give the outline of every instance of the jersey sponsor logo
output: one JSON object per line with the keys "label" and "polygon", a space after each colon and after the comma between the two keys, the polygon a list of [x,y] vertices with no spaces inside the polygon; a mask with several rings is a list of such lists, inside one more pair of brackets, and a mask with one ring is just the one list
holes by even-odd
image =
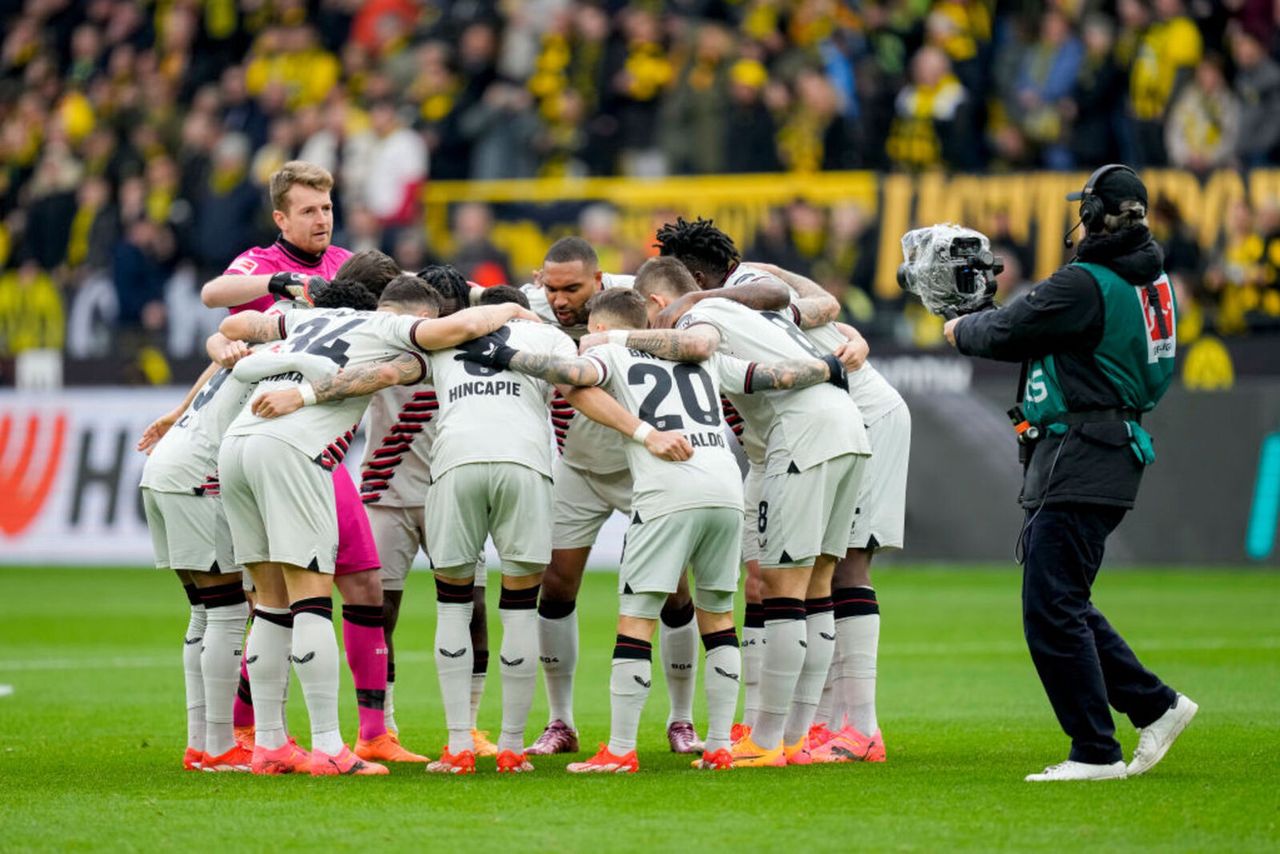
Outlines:
{"label": "jersey sponsor logo", "polygon": [[227,273],[238,273],[246,275],[252,275],[258,268],[260,263],[246,255],[238,258],[228,267]]}
{"label": "jersey sponsor logo", "polygon": [[27,529],[40,513],[49,495],[59,470],[66,433],[67,419],[66,414],[58,413],[51,422],[38,414],[27,417],[23,439],[17,440],[15,419],[7,413],[0,421],[0,530],[7,536],[15,537]]}
{"label": "jersey sponsor logo", "polygon": [[517,380],[493,380],[491,381],[474,381],[461,383],[449,390],[449,402],[452,403],[464,397],[480,395],[489,396],[507,396],[520,397],[522,384]]}
{"label": "jersey sponsor logo", "polygon": [[[1153,304],[1147,289],[1136,289],[1145,316],[1148,357],[1148,362],[1152,364],[1163,358],[1174,358],[1176,350],[1176,322],[1172,290],[1167,274],[1163,274],[1153,284],[1157,302]],[[1161,334],[1161,319],[1166,334]]]}

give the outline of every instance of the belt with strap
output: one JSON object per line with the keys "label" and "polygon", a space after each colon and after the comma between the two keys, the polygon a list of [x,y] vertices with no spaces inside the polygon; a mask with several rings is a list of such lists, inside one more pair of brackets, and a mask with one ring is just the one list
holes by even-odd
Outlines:
{"label": "belt with strap", "polygon": [[1058,423],[1074,426],[1087,423],[1122,421],[1133,421],[1141,424],[1142,413],[1136,410],[1128,408],[1114,408],[1112,409],[1092,410],[1066,413],[1054,420]]}

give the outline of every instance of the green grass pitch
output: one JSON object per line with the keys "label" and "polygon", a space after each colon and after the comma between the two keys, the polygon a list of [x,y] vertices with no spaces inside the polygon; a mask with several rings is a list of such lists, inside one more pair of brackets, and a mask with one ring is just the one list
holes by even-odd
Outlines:
{"label": "green grass pitch", "polygon": [[[155,571],[0,570],[0,686],[0,754],[0,849],[275,849],[319,846],[370,849],[737,851],[748,850],[1276,850],[1280,844],[1280,574],[1218,571],[1103,571],[1096,600],[1153,669],[1201,703],[1201,713],[1162,764],[1146,776],[1126,781],[1038,786],[1021,782],[1023,775],[1066,757],[1067,744],[1044,699],[1021,639],[1016,569],[900,567],[877,573],[883,616],[878,707],[889,750],[888,764],[699,773],[665,750],[665,688],[656,679],[641,730],[641,773],[630,777],[576,778],[562,771],[567,757],[539,758],[534,774],[499,778],[488,759],[473,778],[439,778],[411,766],[396,766],[388,779],[259,778],[182,772],[179,761],[185,732],[179,638],[185,626],[185,601],[173,577]],[[445,737],[430,649],[433,607],[428,575],[411,576],[398,639],[397,717],[407,747],[435,754]],[[613,575],[590,573],[579,605],[583,642],[577,690],[578,722],[586,749],[607,737],[609,665],[616,599]],[[497,730],[500,680],[494,674],[482,710],[482,725]],[[306,734],[305,715],[296,682],[290,703],[292,731]],[[354,738],[354,700],[348,680],[343,687],[343,730]],[[546,718],[541,685],[528,736],[533,739]],[[1127,754],[1136,739],[1126,720],[1117,720]],[[496,601],[490,600],[497,649]]]}

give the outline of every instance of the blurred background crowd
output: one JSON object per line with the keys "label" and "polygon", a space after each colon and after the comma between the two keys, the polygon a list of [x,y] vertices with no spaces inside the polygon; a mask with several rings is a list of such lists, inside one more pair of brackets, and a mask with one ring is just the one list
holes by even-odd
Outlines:
{"label": "blurred background crowd", "polygon": [[[682,175],[863,170],[891,173],[1087,170],[1118,159],[1144,168],[1181,168],[1202,177],[1220,169],[1251,170],[1280,164],[1280,4],[1270,0],[997,0],[600,0],[310,0],[0,0],[0,357],[64,347],[69,300],[93,276],[110,281],[115,300],[101,303],[122,339],[159,340],[167,328],[173,275],[185,269],[192,290],[246,248],[273,239],[264,182],[287,159],[308,159],[335,173],[336,243],[354,249],[380,245],[409,269],[444,259],[489,282],[526,279],[492,235],[494,210],[480,203],[455,206],[448,245],[433,245],[423,224],[422,199],[432,182],[588,176],[660,177]],[[1152,222],[1197,328],[1228,336],[1275,330],[1280,323],[1280,199],[1233,202],[1216,245],[1202,245],[1184,222],[1178,198],[1153,198]],[[772,211],[745,253],[811,273],[840,294],[856,321],[879,309],[874,334],[904,337],[893,306],[869,296],[876,249],[876,210],[795,202]],[[1017,290],[1032,274],[1031,250],[997,217],[985,224],[1010,266],[1001,290]],[[579,226],[589,239],[616,240],[616,212],[595,204],[582,211]],[[618,248],[618,271],[642,260],[644,247]]]}

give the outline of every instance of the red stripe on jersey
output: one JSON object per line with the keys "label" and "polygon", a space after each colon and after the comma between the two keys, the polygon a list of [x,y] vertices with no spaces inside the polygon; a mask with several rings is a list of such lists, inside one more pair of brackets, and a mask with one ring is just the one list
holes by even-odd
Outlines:
{"label": "red stripe on jersey", "polygon": [[373,453],[373,458],[377,458],[400,455],[412,446],[407,442],[400,442],[393,444],[386,444],[384,439],[384,445]]}

